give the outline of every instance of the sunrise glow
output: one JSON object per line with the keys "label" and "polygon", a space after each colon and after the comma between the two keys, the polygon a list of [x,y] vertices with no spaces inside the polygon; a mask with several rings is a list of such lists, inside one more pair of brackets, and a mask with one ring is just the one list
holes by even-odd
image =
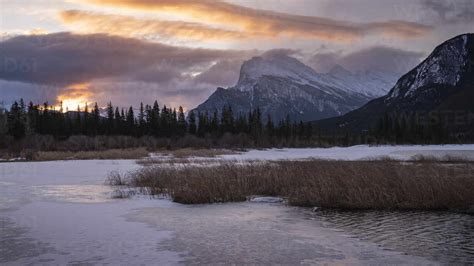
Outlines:
{"label": "sunrise glow", "polygon": [[56,103],[61,104],[62,102],[63,111],[74,111],[79,109],[83,110],[85,106],[88,102],[92,102],[92,94],[89,90],[90,84],[88,83],[80,83],[78,84],[74,84],[66,88],[63,93],[58,96]]}

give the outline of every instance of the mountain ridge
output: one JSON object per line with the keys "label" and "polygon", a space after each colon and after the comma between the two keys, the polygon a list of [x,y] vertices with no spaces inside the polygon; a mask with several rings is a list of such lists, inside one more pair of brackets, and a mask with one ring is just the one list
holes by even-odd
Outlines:
{"label": "mountain ridge", "polygon": [[400,116],[405,114],[418,115],[427,115],[436,111],[438,115],[446,116],[449,126],[457,130],[469,129],[468,120],[462,125],[454,126],[452,119],[455,112],[473,112],[474,92],[474,34],[466,33],[450,39],[437,46],[429,56],[413,69],[401,77],[387,95],[373,100],[360,108],[338,117],[321,120],[314,122],[324,129],[355,131],[366,131],[373,127],[380,117],[387,113]]}
{"label": "mountain ridge", "polygon": [[261,56],[251,58],[242,64],[238,82],[235,86],[226,89],[219,88],[204,102],[193,111],[213,113],[216,109],[220,111],[223,106],[231,106],[235,114],[245,114],[252,109],[260,108],[264,116],[270,115],[275,120],[283,120],[288,114],[292,120],[311,121],[317,119],[332,117],[344,114],[361,106],[370,100],[388,91],[390,81],[373,81],[387,89],[377,93],[368,93],[362,89],[366,87],[370,80],[363,80],[361,75],[352,74],[348,76],[349,71],[340,67],[338,72],[321,74],[294,58],[287,55],[275,53],[266,53]]}

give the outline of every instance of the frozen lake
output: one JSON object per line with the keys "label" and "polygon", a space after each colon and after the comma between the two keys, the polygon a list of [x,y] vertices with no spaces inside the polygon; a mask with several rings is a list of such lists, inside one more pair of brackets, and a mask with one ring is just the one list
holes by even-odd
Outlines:
{"label": "frozen lake", "polygon": [[[307,209],[287,206],[283,203],[264,201],[224,204],[186,206],[163,200],[138,197],[130,199],[112,199],[113,188],[102,184],[109,171],[127,172],[141,167],[131,160],[30,162],[0,163],[0,265],[53,264],[173,265],[180,264],[358,264],[419,264],[468,263],[474,260],[474,216],[450,213],[412,212],[342,212],[327,211],[314,213]],[[466,152],[466,146],[460,146],[453,150]],[[249,151],[250,154],[269,151]]]}

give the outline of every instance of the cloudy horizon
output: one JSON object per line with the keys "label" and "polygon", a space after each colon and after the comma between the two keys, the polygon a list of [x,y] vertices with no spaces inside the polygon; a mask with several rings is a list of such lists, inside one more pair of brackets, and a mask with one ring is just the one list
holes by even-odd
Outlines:
{"label": "cloudy horizon", "polygon": [[361,0],[346,1],[338,0],[255,1],[239,0],[217,1],[203,0],[48,0],[14,1],[0,0],[1,11],[0,26],[0,72],[1,102],[8,104],[21,97],[28,101],[57,103],[62,102],[71,110],[88,102],[99,102],[100,106],[110,101],[120,106],[136,105],[140,102],[150,103],[156,99],[162,104],[192,108],[203,101],[218,87],[229,87],[236,83],[242,62],[271,50],[284,51],[321,73],[327,72],[336,65],[340,65],[352,72],[379,71],[396,75],[401,75],[415,66],[439,44],[454,36],[472,31],[474,24],[474,3],[468,0],[451,1],[433,0],[398,1],[392,0],[377,1]]}

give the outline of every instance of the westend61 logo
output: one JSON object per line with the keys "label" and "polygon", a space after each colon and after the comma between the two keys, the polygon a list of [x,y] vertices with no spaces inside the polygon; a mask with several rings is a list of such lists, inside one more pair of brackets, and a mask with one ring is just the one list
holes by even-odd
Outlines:
{"label": "westend61 logo", "polygon": [[35,59],[26,59],[10,58],[6,57],[1,59],[0,64],[0,72],[7,73],[32,73],[37,72],[37,63]]}
{"label": "westend61 logo", "polygon": [[409,121],[413,121],[415,125],[426,126],[446,125],[461,126],[474,125],[474,112],[467,110],[444,110],[440,111],[429,111],[407,112],[403,112],[399,113],[396,117],[399,123]]}

